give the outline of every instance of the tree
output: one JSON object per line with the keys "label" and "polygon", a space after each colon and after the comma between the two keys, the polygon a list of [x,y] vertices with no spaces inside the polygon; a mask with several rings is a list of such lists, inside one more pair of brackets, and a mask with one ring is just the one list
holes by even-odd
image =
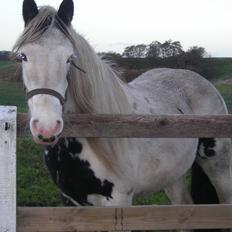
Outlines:
{"label": "tree", "polygon": [[120,53],[112,52],[101,52],[97,54],[102,57],[104,59],[120,59],[122,57]]}
{"label": "tree", "polygon": [[154,41],[150,44],[148,46],[147,57],[159,58],[163,58],[163,59],[176,56],[181,54],[182,52],[183,54],[183,50],[180,42],[178,41],[177,41],[168,40],[163,43],[161,43],[158,41]]}
{"label": "tree", "polygon": [[194,47],[190,47],[187,51],[186,54],[187,52],[188,56],[192,57],[194,59],[200,59],[204,57],[205,55],[206,57],[207,52],[206,54],[205,48],[196,46],[192,46]]}
{"label": "tree", "polygon": [[145,58],[146,57],[147,49],[147,45],[142,44],[138,44],[140,45],[135,46],[134,51],[135,49],[135,54],[136,58]]}
{"label": "tree", "polygon": [[161,56],[162,58],[166,58],[176,56],[181,54],[182,53],[183,53],[182,47],[180,42],[178,41],[176,41],[172,42],[172,40],[168,40],[166,41],[162,44],[161,45]]}
{"label": "tree", "polygon": [[126,47],[122,55],[123,57],[128,58],[145,58],[146,56],[146,54],[147,46],[143,44],[138,44],[140,45],[134,45]]}
{"label": "tree", "polygon": [[148,47],[146,57],[148,57],[157,58],[161,56],[161,43],[158,41],[153,41],[152,43],[148,45]]}

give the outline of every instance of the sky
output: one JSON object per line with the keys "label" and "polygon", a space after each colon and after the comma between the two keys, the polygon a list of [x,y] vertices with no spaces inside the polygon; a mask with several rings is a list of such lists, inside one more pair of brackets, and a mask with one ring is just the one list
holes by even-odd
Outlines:
{"label": "sky", "polygon": [[[203,46],[212,57],[232,57],[232,0],[74,0],[75,10],[73,21],[73,25],[77,32],[81,34],[87,39],[97,52],[105,51],[122,52],[126,46],[134,45],[143,43],[148,44],[156,40],[162,42],[169,39],[176,41],[180,41],[185,50],[192,46]],[[21,11],[22,0],[8,0],[1,3],[0,18],[0,27],[2,28],[0,36],[0,50],[10,50],[18,36],[22,31],[24,26]],[[57,9],[62,1],[52,0],[36,0],[38,6],[45,5],[49,5],[53,6]]]}

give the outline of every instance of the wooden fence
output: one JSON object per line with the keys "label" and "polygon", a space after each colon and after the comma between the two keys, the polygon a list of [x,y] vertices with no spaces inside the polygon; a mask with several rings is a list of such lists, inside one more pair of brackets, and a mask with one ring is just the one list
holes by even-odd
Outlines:
{"label": "wooden fence", "polygon": [[[164,206],[149,206],[89,208],[87,207],[69,208],[55,207],[34,208],[16,207],[16,132],[22,136],[28,135],[27,118],[26,114],[17,114],[15,107],[0,107],[0,232],[15,232],[17,227],[17,232],[63,232],[86,231],[95,231],[145,230],[199,229],[226,228],[232,228],[232,205],[200,205]],[[82,137],[167,137],[165,138],[178,137],[232,137],[232,115],[200,116],[183,115],[161,116],[115,115],[70,115],[65,121],[65,127],[63,135]]]}

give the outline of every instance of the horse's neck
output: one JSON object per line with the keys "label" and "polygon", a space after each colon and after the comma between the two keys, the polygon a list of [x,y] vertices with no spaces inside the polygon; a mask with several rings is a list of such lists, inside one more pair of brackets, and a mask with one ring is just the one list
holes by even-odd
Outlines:
{"label": "horse's neck", "polygon": [[126,94],[124,91],[123,85],[125,85],[116,75],[112,69],[106,64],[103,64],[103,68],[104,68],[102,76],[96,76],[97,82],[94,90],[95,96],[95,101],[94,112],[97,113],[106,113],[125,114],[130,113],[130,108]]}

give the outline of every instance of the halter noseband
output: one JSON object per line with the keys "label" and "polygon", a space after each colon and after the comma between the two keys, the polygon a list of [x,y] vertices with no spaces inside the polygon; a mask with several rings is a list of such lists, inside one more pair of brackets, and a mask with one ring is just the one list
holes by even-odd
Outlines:
{"label": "halter noseband", "polygon": [[60,102],[62,106],[63,106],[65,102],[65,98],[58,92],[52,89],[44,88],[37,88],[39,89],[35,89],[30,91],[26,93],[26,99],[27,101],[32,97],[39,94],[44,94],[53,96],[57,98],[58,98],[58,99]]}

